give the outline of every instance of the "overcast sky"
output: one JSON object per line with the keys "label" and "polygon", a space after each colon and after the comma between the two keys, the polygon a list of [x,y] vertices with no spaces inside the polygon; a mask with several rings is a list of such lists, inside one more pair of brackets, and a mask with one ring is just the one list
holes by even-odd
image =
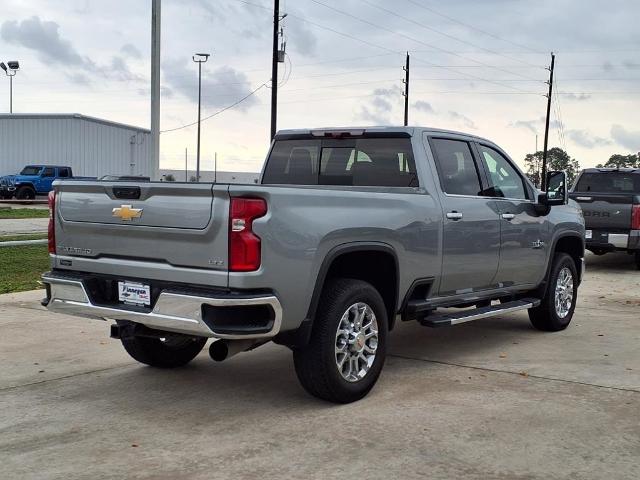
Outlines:
{"label": "overcast sky", "polygon": [[[585,167],[604,161],[613,153],[640,152],[640,3],[636,0],[451,0],[447,2],[432,0],[281,0],[287,45],[287,59],[280,72],[279,128],[401,124],[403,117],[402,79],[405,50],[412,54],[410,124],[467,131],[496,141],[521,165],[526,153],[534,152],[537,132],[539,150],[543,143],[549,51],[556,51],[557,95],[554,100],[550,146],[562,146]],[[149,128],[150,28],[150,0],[60,0],[0,0],[0,61],[20,60],[21,69],[14,81],[14,113],[41,112],[80,113]],[[212,169],[214,152],[218,152],[220,169],[258,171],[268,147],[271,90],[263,85],[270,80],[272,3],[265,0],[164,0],[162,7],[162,85],[161,130],[168,130],[197,120],[197,69],[190,56],[197,51],[213,53],[203,70],[203,118],[258,90],[242,103],[202,123],[203,169]],[[161,134],[161,168],[183,168],[185,147],[193,164],[195,160],[196,131],[194,127]],[[0,111],[8,111],[8,81],[0,87]]]}

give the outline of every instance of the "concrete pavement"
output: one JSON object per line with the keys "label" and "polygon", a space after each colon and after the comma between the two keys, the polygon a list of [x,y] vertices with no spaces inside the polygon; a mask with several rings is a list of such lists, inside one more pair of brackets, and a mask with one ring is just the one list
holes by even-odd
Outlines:
{"label": "concrete pavement", "polygon": [[0,219],[0,235],[6,235],[28,233],[47,233],[48,218],[32,218],[30,219]]}
{"label": "concrete pavement", "polygon": [[413,323],[401,324],[391,335],[390,355],[379,383],[367,398],[352,405],[334,406],[309,397],[297,384],[289,350],[270,344],[217,365],[204,352],[186,368],[166,372],[138,365],[127,356],[118,342],[108,338],[107,323],[51,314],[38,307],[39,292],[0,296],[0,478],[152,478],[156,479],[265,478],[327,478],[618,479],[640,479],[640,274],[626,255],[589,256],[588,270],[572,325],[564,332],[548,334],[532,330],[524,313],[434,331]]}

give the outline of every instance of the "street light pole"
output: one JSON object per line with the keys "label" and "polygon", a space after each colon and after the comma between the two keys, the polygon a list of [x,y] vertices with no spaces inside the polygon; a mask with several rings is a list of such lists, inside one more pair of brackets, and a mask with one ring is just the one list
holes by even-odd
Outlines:
{"label": "street light pole", "polygon": [[13,104],[12,99],[13,95],[12,92],[12,82],[13,78],[16,74],[20,67],[18,61],[8,61],[7,64],[0,62],[0,67],[10,79],[10,113],[13,113]]}
{"label": "street light pole", "polygon": [[198,69],[199,73],[198,80],[198,112],[197,135],[197,150],[196,173],[196,181],[199,182],[200,180],[200,149],[201,127],[201,85],[202,63],[206,63],[210,55],[211,54],[205,53],[196,53],[192,58],[195,63],[198,63]]}

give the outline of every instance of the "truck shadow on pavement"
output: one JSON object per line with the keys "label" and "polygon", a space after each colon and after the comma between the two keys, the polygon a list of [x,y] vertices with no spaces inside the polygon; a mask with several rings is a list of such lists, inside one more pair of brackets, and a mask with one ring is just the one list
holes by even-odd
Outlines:
{"label": "truck shadow on pavement", "polygon": [[[83,379],[82,395],[86,397],[87,405],[112,400],[123,413],[134,415],[143,411],[149,414],[194,416],[194,421],[216,417],[231,409],[234,416],[251,414],[256,408],[281,410],[285,407],[290,413],[337,407],[306,394],[296,379],[291,352],[285,347],[269,345],[252,352],[241,354],[222,363],[216,363],[209,359],[205,349],[189,366],[173,370],[162,370],[135,364],[117,368]],[[437,362],[422,361],[418,364],[406,360],[424,360],[428,357],[463,362],[458,356],[463,352],[468,356],[498,356],[504,346],[540,335],[530,327],[525,314],[515,318],[493,319],[447,329],[435,330],[422,327],[413,322],[399,325],[390,335],[389,356],[379,384],[367,399],[385,391],[387,382],[408,375],[417,368],[426,376],[431,369],[442,368]]]}
{"label": "truck shadow on pavement", "polygon": [[638,272],[638,271],[635,265],[634,256],[623,252],[614,252],[605,254],[600,256],[587,252],[585,259],[586,259],[586,267],[589,272],[614,272],[618,271],[631,272]]}

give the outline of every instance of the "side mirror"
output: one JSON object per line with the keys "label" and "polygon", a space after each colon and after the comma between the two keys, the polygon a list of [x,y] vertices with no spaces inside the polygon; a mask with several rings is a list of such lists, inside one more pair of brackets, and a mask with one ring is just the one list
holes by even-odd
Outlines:
{"label": "side mirror", "polygon": [[547,206],[566,205],[569,199],[568,191],[567,176],[565,171],[552,171],[547,173],[545,183],[547,191],[539,196],[539,203]]}

